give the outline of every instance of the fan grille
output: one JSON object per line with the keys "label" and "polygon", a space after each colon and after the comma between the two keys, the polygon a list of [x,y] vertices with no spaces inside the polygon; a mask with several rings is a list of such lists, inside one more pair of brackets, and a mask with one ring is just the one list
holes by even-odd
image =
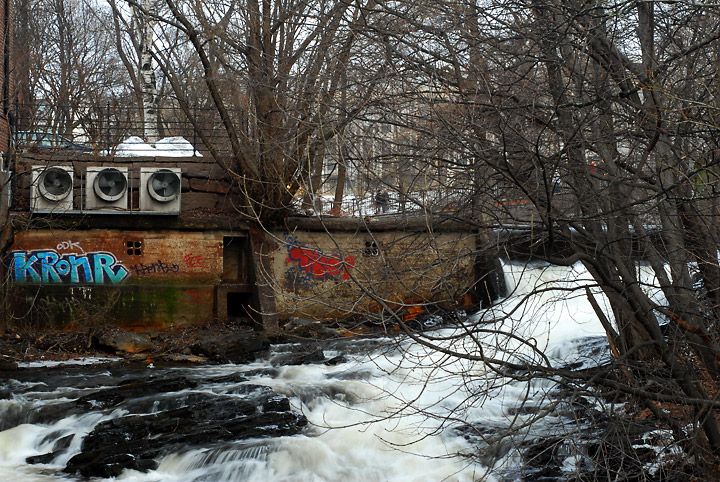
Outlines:
{"label": "fan grille", "polygon": [[72,192],[72,176],[66,170],[56,167],[49,167],[43,171],[40,175],[38,186],[41,195],[46,199],[53,202],[57,202],[66,198]]}
{"label": "fan grille", "polygon": [[168,169],[161,169],[151,174],[148,180],[147,185],[148,192],[152,198],[159,202],[171,202],[177,198],[180,190],[180,178],[176,173]]}
{"label": "fan grille", "polygon": [[119,170],[115,168],[105,168],[96,175],[93,185],[96,195],[105,201],[112,202],[119,200],[123,197],[127,189],[127,180],[124,174]]}

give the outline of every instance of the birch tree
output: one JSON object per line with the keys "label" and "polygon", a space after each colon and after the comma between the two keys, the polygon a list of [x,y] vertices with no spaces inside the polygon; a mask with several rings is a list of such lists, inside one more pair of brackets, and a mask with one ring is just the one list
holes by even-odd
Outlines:
{"label": "birch tree", "polygon": [[148,16],[157,18],[160,43],[179,32],[182,38],[172,50],[159,48],[154,57],[159,69],[169,82],[179,105],[190,119],[195,117],[192,108],[194,101],[188,94],[199,86],[192,79],[200,79],[203,92],[198,101],[214,108],[214,131],[196,120],[193,125],[209,154],[235,178],[242,188],[244,199],[239,211],[253,219],[268,220],[285,214],[299,188],[315,192],[324,148],[364,107],[376,81],[370,77],[366,83],[347,86],[342,80],[342,72],[356,53],[357,29],[365,20],[361,15],[363,4],[342,2],[215,1],[202,3],[165,0],[155,13],[135,2],[129,2]]}
{"label": "birch tree", "polygon": [[158,91],[156,83],[156,77],[153,66],[153,62],[154,28],[156,24],[157,10],[153,0],[145,2],[144,8],[147,14],[142,16],[139,23],[142,25],[142,38],[140,60],[140,76],[142,80],[143,117],[144,135],[146,142],[153,145],[159,140],[158,121]]}

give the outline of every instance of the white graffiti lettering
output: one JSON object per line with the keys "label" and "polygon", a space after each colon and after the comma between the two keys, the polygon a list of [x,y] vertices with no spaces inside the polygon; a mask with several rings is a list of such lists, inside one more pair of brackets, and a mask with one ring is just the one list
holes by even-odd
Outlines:
{"label": "white graffiti lettering", "polygon": [[78,250],[83,253],[85,252],[78,242],[71,241],[70,240],[60,242],[56,247],[56,250],[59,251]]}

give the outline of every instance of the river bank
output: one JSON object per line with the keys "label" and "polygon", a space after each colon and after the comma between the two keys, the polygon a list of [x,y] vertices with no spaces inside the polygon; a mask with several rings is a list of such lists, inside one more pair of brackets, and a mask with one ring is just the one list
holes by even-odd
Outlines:
{"label": "river bank", "polygon": [[253,360],[259,355],[266,352],[271,344],[299,342],[306,344],[308,352],[312,353],[315,342],[322,340],[374,337],[388,334],[386,330],[370,323],[346,322],[324,322],[301,319],[291,319],[278,333],[268,333],[255,331],[245,323],[232,322],[201,325],[177,329],[172,331],[142,332],[123,331],[110,326],[85,330],[32,332],[28,331],[8,331],[0,335],[0,370],[10,370],[16,368],[19,363],[40,365],[44,362],[64,363],[77,359],[99,359],[111,357],[128,362],[201,364],[206,363],[245,363]]}

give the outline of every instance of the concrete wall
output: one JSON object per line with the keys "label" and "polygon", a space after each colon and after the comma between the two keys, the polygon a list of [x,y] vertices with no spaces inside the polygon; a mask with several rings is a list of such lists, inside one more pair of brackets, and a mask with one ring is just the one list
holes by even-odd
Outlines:
{"label": "concrete wall", "polygon": [[60,327],[93,322],[82,317],[103,317],[96,322],[112,322],[125,327],[140,329],[164,329],[183,325],[208,322],[215,318],[217,310],[216,288],[223,280],[223,231],[187,231],[165,230],[147,231],[91,229],[85,230],[32,229],[16,236],[7,261],[11,297],[10,304],[16,317],[28,313],[29,322]]}
{"label": "concrete wall", "polygon": [[136,330],[166,329],[235,317],[252,318],[272,328],[264,318],[284,320],[292,316],[321,319],[354,316],[380,309],[383,302],[402,310],[429,298],[448,307],[460,307],[468,301],[465,295],[474,283],[474,250],[476,239],[472,233],[454,232],[437,233],[431,237],[426,233],[397,231],[368,234],[338,232],[334,234],[306,231],[278,231],[254,240],[239,232],[160,230],[143,231],[94,229],[82,230],[31,229],[17,236],[7,258],[11,312],[26,324],[62,328],[109,323]]}
{"label": "concrete wall", "polygon": [[[234,209],[238,196],[232,181],[213,163],[203,158],[107,158],[25,153],[15,164],[11,211],[15,234],[6,258],[11,316],[27,326],[54,326],[62,328],[109,323],[140,330],[160,329],[237,318],[270,329],[291,316],[313,318],[348,317],[381,309],[384,305],[403,310],[430,299],[451,308],[465,305],[476,280],[477,234],[463,225],[431,227],[430,219],[417,219],[413,226],[399,219],[299,218],[282,229],[265,230],[242,223]],[[180,167],[182,171],[182,194],[180,214],[160,215],[136,211],[139,167]],[[85,174],[89,166],[127,167],[131,173],[128,209],[110,213],[91,212],[84,208]],[[73,209],[48,214],[30,212],[31,168],[38,165],[65,165],[73,167]]]}
{"label": "concrete wall", "polygon": [[437,232],[431,236],[425,231],[405,231],[399,229],[385,232],[349,232],[275,231],[268,237],[274,245],[268,269],[263,278],[275,291],[278,316],[281,320],[292,316],[312,318],[344,317],[378,310],[384,301],[394,308],[413,305],[421,300],[434,300],[448,307],[460,307],[468,301],[465,295],[473,287],[476,237],[472,232]]}

